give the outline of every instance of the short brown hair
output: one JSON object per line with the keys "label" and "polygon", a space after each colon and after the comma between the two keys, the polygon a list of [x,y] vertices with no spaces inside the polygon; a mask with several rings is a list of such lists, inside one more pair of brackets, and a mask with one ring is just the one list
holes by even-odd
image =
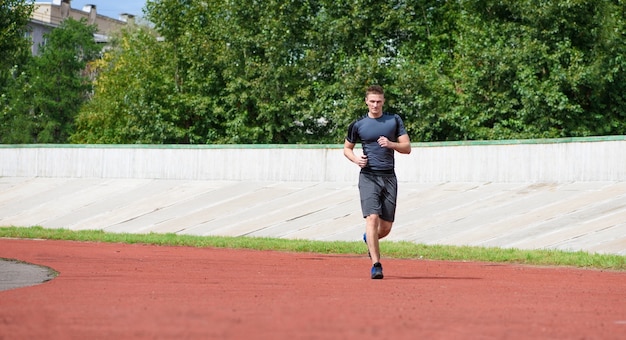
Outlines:
{"label": "short brown hair", "polygon": [[375,94],[379,94],[384,96],[384,90],[382,86],[378,85],[372,85],[368,87],[366,91],[366,97],[370,94],[374,93]]}

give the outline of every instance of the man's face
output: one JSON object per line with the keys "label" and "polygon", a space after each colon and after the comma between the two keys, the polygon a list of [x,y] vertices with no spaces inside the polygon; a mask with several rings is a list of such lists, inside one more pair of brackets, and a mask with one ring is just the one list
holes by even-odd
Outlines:
{"label": "man's face", "polygon": [[383,95],[381,94],[369,93],[365,99],[365,101],[369,109],[369,112],[375,115],[381,114],[385,100]]}

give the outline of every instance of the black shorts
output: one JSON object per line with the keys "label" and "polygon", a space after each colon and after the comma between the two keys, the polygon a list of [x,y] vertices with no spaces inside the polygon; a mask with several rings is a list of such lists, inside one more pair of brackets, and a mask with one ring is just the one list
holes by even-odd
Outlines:
{"label": "black shorts", "polygon": [[372,214],[378,214],[382,220],[393,222],[395,218],[395,214],[397,197],[397,179],[395,174],[378,174],[362,171],[359,176],[359,181],[358,185],[360,194],[361,206],[364,218]]}

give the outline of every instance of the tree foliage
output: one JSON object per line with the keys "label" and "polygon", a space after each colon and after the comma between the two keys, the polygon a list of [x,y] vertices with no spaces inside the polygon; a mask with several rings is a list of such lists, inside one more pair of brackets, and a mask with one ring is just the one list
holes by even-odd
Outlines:
{"label": "tree foliage", "polygon": [[163,49],[164,45],[158,44],[154,35],[148,30],[134,28],[126,31],[112,43],[113,48],[104,53],[102,59],[92,61],[88,66],[92,73],[98,75],[94,85],[93,98],[83,106],[76,120],[76,133],[71,137],[71,141],[77,143],[167,143],[176,141],[177,132],[174,123],[178,114],[169,102],[174,98],[175,80],[170,72],[172,63]]}
{"label": "tree foliage", "polygon": [[459,32],[455,44],[456,54],[451,74],[458,85],[458,103],[454,107],[464,119],[462,126],[447,134],[447,138],[460,139],[487,139],[553,137],[623,134],[626,127],[624,119],[626,108],[603,96],[608,95],[623,102],[623,84],[614,84],[615,77],[623,79],[625,68],[623,42],[626,32],[624,24],[624,4],[619,1],[507,1],[468,2],[459,21]]}
{"label": "tree foliage", "polygon": [[79,21],[70,18],[46,35],[46,44],[41,47],[41,54],[31,58],[20,74],[16,76],[6,96],[6,105],[3,109],[1,124],[2,129],[1,142],[6,143],[65,143],[74,129],[74,120],[91,89],[91,83],[84,72],[87,62],[97,58],[100,50],[93,38],[95,27],[86,25],[85,20]]}
{"label": "tree foliage", "polygon": [[82,143],[342,143],[348,122],[365,113],[364,89],[377,82],[386,88],[387,110],[401,115],[413,140],[426,141],[563,137],[626,134],[626,3],[622,0],[419,0],[352,0],[348,1],[314,0],[148,0],[144,11],[153,28],[135,26],[125,31],[102,59],[90,65],[95,77],[93,97],[82,106],[71,141]]}
{"label": "tree foliage", "polygon": [[14,74],[20,72],[19,67],[25,64],[30,54],[30,41],[26,37],[28,20],[33,10],[33,2],[25,0],[4,0],[0,2],[0,94],[6,92],[7,83]]}
{"label": "tree foliage", "polygon": [[[23,138],[21,125],[26,122],[22,119],[12,121],[11,117],[7,117],[7,109],[11,93],[20,93],[15,88],[23,88],[19,76],[28,62],[31,55],[30,48],[30,42],[26,35],[28,31],[27,22],[33,10],[33,5],[32,1],[20,0],[8,0],[0,2],[0,142],[12,141],[29,142],[28,138]],[[22,106],[19,111],[24,112],[27,108]]]}

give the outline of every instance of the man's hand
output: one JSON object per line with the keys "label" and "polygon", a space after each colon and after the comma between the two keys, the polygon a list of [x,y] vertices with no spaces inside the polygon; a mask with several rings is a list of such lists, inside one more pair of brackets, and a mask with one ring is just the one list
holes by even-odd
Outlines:
{"label": "man's hand", "polygon": [[368,160],[366,155],[363,155],[358,158],[356,163],[359,167],[363,168],[367,166],[367,164]]}
{"label": "man's hand", "polygon": [[377,141],[380,146],[385,148],[389,148],[404,154],[410,154],[411,148],[410,139],[406,133],[398,138],[398,142],[393,142],[387,139],[389,138],[381,135]]}
{"label": "man's hand", "polygon": [[387,137],[383,136],[380,136],[377,141],[380,146],[386,148],[393,148],[393,142],[389,141]]}
{"label": "man's hand", "polygon": [[367,166],[368,160],[366,155],[363,155],[357,156],[354,152],[355,143],[351,143],[346,140],[344,143],[344,156],[350,160],[352,162],[356,164],[360,167],[363,168]]}

